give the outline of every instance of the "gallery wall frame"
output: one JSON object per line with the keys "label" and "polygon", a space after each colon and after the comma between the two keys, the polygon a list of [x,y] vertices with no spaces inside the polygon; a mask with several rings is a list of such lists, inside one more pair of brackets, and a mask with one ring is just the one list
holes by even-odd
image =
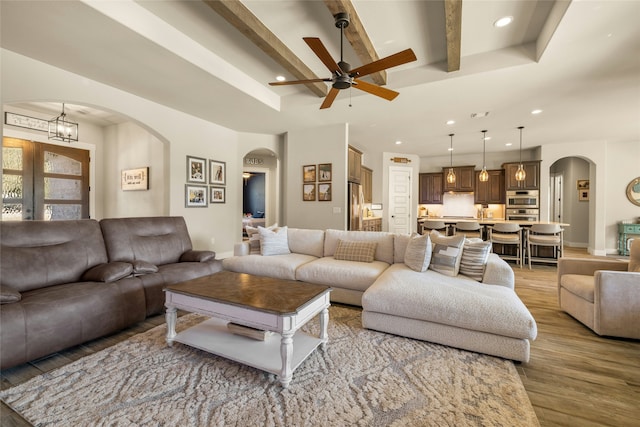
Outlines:
{"label": "gallery wall frame", "polygon": [[303,182],[306,183],[316,182],[316,165],[304,165],[303,168]]}
{"label": "gallery wall frame", "polygon": [[189,208],[194,207],[207,207],[208,205],[207,201],[208,191],[208,187],[205,185],[197,185],[185,184],[185,207]]}
{"label": "gallery wall frame", "polygon": [[186,160],[187,162],[186,168],[187,172],[187,182],[192,183],[197,183],[206,184],[207,163],[206,159],[192,156],[187,156]]}
{"label": "gallery wall frame", "polygon": [[332,199],[332,184],[330,183],[319,183],[318,186],[318,200],[321,201],[331,201]]}
{"label": "gallery wall frame", "polygon": [[315,201],[316,199],[316,185],[315,183],[311,184],[306,183],[308,184],[303,184],[303,191],[302,198],[303,196],[303,201]]}
{"label": "gallery wall frame", "polygon": [[121,175],[121,189],[124,191],[130,191],[149,190],[149,167],[140,167],[142,168],[126,169],[122,170]]}
{"label": "gallery wall frame", "polygon": [[324,164],[318,164],[318,182],[330,182],[332,179],[332,164],[330,163],[326,163]]}
{"label": "gallery wall frame", "polygon": [[581,189],[579,190],[578,191],[578,200],[581,201],[588,201],[589,199],[589,189]]}
{"label": "gallery wall frame", "polygon": [[217,203],[225,203],[226,201],[226,187],[212,186],[210,188],[210,196],[209,198],[210,204]]}
{"label": "gallery wall frame", "polygon": [[209,181],[210,184],[219,185],[226,185],[226,162],[222,161],[214,160],[210,160],[209,169],[210,176]]}

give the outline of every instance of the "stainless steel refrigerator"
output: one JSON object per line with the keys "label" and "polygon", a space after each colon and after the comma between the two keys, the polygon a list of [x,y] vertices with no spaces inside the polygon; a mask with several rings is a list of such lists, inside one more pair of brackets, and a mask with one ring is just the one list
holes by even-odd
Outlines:
{"label": "stainless steel refrigerator", "polygon": [[348,183],[349,203],[349,219],[348,217],[349,225],[349,230],[356,230],[361,231],[363,228],[364,199],[364,198],[361,184],[350,182]]}

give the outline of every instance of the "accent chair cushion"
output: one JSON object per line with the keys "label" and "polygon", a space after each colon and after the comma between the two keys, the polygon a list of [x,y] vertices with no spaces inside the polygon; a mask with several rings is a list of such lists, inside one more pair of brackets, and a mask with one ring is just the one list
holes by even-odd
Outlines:
{"label": "accent chair cushion", "polygon": [[285,226],[274,230],[266,229],[268,228],[258,227],[258,231],[260,235],[260,245],[262,256],[282,255],[291,253],[288,244],[288,228]]}
{"label": "accent chair cushion", "polygon": [[444,236],[436,231],[432,231],[430,237],[433,244],[432,254],[429,269],[451,277],[456,276],[459,272],[465,238],[465,235],[449,236]]}
{"label": "accent chair cushion", "polygon": [[479,241],[475,242],[467,240],[464,244],[463,247],[459,273],[464,275],[477,281],[483,281],[485,267],[492,247],[492,242]]}
{"label": "accent chair cushion", "polygon": [[370,263],[374,261],[374,258],[377,242],[356,241],[340,240],[338,242],[334,257],[336,260],[340,260],[362,262],[366,262]]}
{"label": "accent chair cushion", "polygon": [[432,246],[429,234],[419,235],[415,234],[409,241],[406,248],[404,256],[404,264],[413,270],[420,272],[425,272],[429,267],[432,254]]}

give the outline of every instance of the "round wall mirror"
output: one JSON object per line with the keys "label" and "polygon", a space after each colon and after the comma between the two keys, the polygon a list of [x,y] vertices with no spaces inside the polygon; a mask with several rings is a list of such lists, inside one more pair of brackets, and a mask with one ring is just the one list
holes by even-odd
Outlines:
{"label": "round wall mirror", "polygon": [[629,201],[635,205],[640,206],[640,177],[637,177],[630,182],[627,186],[626,190],[626,194]]}

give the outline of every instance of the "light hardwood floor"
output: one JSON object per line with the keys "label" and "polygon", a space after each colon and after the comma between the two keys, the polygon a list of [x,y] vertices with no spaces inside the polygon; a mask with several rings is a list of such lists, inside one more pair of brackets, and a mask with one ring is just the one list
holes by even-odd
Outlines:
{"label": "light hardwood floor", "polygon": [[[516,278],[516,291],[536,319],[538,327],[538,338],[532,343],[531,360],[527,363],[515,364],[542,427],[561,426],[616,426],[640,426],[640,341],[604,338],[598,336],[565,313],[557,307],[556,266],[535,264],[531,270],[514,267]],[[107,347],[164,322],[164,316],[159,315],[113,336],[93,341],[47,358],[7,370],[2,372],[2,389],[21,383],[35,376]],[[23,426],[28,424],[3,404],[1,408],[0,426]],[[585,250],[566,248],[566,256],[588,257]]]}

